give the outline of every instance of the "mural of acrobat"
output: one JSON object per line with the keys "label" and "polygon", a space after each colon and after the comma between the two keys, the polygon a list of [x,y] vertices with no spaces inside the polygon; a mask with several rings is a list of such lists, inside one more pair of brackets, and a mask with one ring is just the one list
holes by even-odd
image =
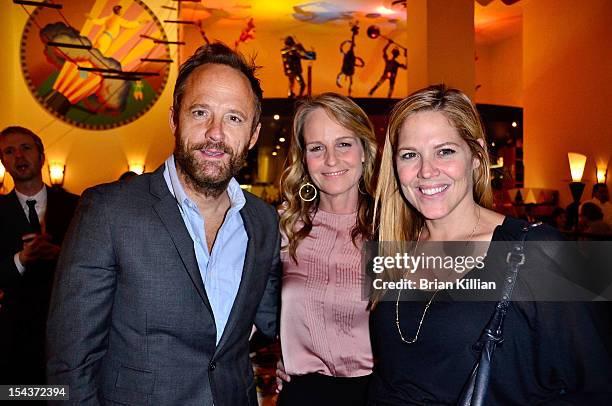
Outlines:
{"label": "mural of acrobat", "polygon": [[[399,68],[407,69],[407,65],[399,62],[398,59],[400,51],[397,47],[404,49],[404,58],[407,59],[407,48],[404,47],[398,44],[391,39],[380,34],[380,30],[375,26],[370,26],[367,31],[368,36],[373,39],[380,37],[388,40],[387,43],[383,49],[383,56],[385,63],[385,67],[383,73],[378,81],[369,92],[369,96],[372,96],[377,89],[387,80],[389,81],[388,98],[391,98],[394,88],[397,73]],[[392,44],[398,46],[391,51],[391,56],[388,55],[387,51]]]}
{"label": "mural of acrobat", "polygon": [[281,50],[281,55],[283,63],[284,72],[288,79],[289,83],[288,95],[291,99],[296,96],[294,90],[295,82],[299,83],[299,91],[298,96],[303,97],[306,85],[302,75],[302,68],[301,59],[312,60],[316,60],[316,53],[313,51],[306,51],[301,43],[295,41],[292,36],[287,36],[284,41],[285,46]]}
{"label": "mural of acrobat", "polygon": [[366,62],[360,57],[356,56],[354,50],[355,46],[355,38],[359,32],[358,21],[350,24],[352,35],[351,39],[341,43],[340,47],[340,51],[343,55],[343,60],[341,70],[336,79],[336,86],[341,87],[340,81],[343,75],[349,82],[348,93],[349,98],[351,96],[353,80],[353,76],[355,72],[355,67],[364,67]]}

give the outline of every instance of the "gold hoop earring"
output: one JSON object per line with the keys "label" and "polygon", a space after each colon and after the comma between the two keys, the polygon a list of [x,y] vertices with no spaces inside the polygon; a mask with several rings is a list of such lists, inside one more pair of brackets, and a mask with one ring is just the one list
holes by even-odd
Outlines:
{"label": "gold hoop earring", "polygon": [[366,195],[367,193],[362,191],[361,189],[361,185],[362,181],[361,179],[358,184],[358,192],[363,195]]}
{"label": "gold hoop earring", "polygon": [[[298,193],[300,198],[304,201],[308,202],[312,201],[317,197],[318,193],[316,187],[309,182],[307,182],[301,186]],[[314,192],[312,197],[310,198],[306,198],[303,196],[304,188],[308,189],[306,190],[307,194],[309,189],[312,189]]]}

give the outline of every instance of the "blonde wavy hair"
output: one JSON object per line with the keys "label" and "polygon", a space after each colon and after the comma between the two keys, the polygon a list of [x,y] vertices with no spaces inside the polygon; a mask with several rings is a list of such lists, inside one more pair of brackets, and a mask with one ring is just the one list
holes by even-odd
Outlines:
{"label": "blonde wavy hair", "polygon": [[306,121],[310,113],[319,108],[324,110],[331,119],[348,130],[361,141],[364,152],[365,160],[363,164],[363,173],[359,183],[359,197],[356,223],[350,234],[354,244],[359,237],[363,240],[371,238],[371,227],[373,215],[373,182],[377,145],[372,124],[365,112],[355,103],[347,97],[330,92],[311,98],[305,99],[299,103],[294,116],[292,135],[284,171],[281,177],[280,187],[284,203],[280,218],[280,225],[281,231],[286,237],[289,243],[282,249],[288,249],[291,258],[297,263],[296,252],[298,245],[312,230],[312,220],[319,204],[319,193],[313,201],[303,201],[299,196],[299,188],[307,182],[313,183],[307,171],[305,152],[304,129]]}
{"label": "blonde wavy hair", "polygon": [[[420,112],[433,111],[444,114],[468,146],[472,154],[481,163],[473,172],[473,200],[482,207],[492,208],[493,197],[490,181],[490,160],[483,126],[475,106],[465,94],[459,90],[447,87],[442,83],[415,92],[396,104],[391,113],[385,138],[374,201],[375,232],[379,242],[415,241],[424,222],[423,216],[407,202],[402,194],[395,163],[400,131],[406,119],[410,116]],[[371,301],[372,308],[386,292],[380,290],[374,290]],[[482,146],[478,141],[484,141]]]}

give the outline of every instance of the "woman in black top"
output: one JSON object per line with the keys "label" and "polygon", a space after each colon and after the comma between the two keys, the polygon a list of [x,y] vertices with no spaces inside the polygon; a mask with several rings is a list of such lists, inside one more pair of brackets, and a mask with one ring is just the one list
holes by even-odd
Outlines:
{"label": "woman in black top", "polygon": [[[490,164],[483,131],[477,111],[467,96],[457,90],[438,85],[418,91],[396,105],[391,115],[382,157],[375,209],[378,220],[379,241],[416,241],[423,246],[428,241],[480,241],[487,255],[482,264],[457,277],[466,281],[495,282],[501,288],[506,267],[506,255],[513,242],[520,239],[524,222],[503,216],[490,210],[492,199],[489,178]],[[584,302],[538,302],[539,293],[550,288],[549,272],[558,266],[562,252],[549,249],[545,243],[526,247],[526,264],[520,269],[511,304],[505,319],[503,342],[495,351],[485,404],[499,405],[562,404],[588,405],[612,403],[612,362],[609,324],[603,306]],[[436,285],[406,293],[391,288],[374,290],[371,301],[371,331],[375,362],[369,396],[370,405],[405,405],[456,404],[479,354],[474,347],[493,312],[497,298],[478,296],[478,289],[451,291]],[[561,236],[551,227],[539,226],[529,233],[528,241],[559,240]],[[410,278],[415,276],[402,271],[398,276]]]}

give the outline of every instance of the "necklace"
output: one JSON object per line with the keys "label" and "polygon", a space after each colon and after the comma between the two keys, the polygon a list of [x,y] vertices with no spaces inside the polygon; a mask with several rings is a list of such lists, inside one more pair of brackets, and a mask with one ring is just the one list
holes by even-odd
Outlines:
{"label": "necklace", "polygon": [[[399,289],[396,301],[395,311],[396,315],[396,324],[397,330],[402,341],[407,344],[412,344],[416,342],[418,338],[422,325],[428,310],[434,299],[436,295],[440,290],[436,290],[426,304],[423,312],[419,321],[417,329],[414,338],[408,340],[404,337],[400,326],[399,309],[399,305],[402,289]],[[478,226],[480,221],[480,206],[477,206],[477,221],[468,238],[467,242],[471,241]],[[415,247],[413,253],[413,257],[416,252],[418,245],[424,226],[421,227],[417,236]]]}

